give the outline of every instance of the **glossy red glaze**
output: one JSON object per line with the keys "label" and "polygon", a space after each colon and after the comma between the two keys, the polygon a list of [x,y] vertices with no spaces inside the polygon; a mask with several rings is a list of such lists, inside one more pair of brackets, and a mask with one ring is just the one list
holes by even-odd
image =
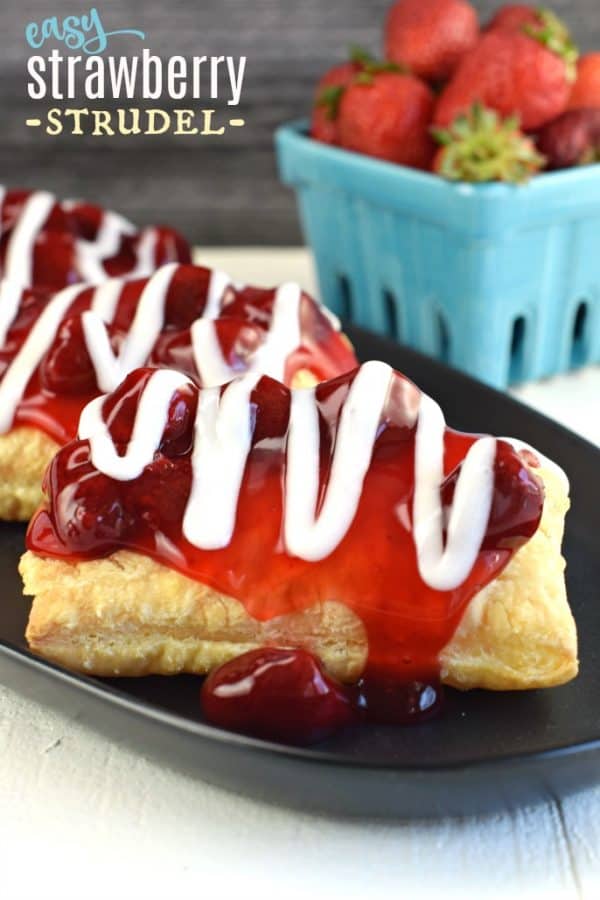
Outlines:
{"label": "glossy red glaze", "polygon": [[[91,306],[94,288],[89,287],[74,300],[51,346],[30,381],[15,416],[14,425],[29,425],[41,429],[61,445],[76,437],[79,417],[84,406],[99,394],[94,370],[83,339],[81,314]],[[163,331],[156,342],[148,363],[153,366],[178,368],[194,380],[199,381],[192,350],[190,326],[204,311],[212,271],[201,267],[182,264],[175,273],[168,292]],[[222,318],[216,322],[217,335],[224,357],[236,374],[245,372],[252,354],[264,339],[270,324],[275,296],[275,289],[241,288],[228,287],[224,296]],[[315,302],[304,294],[300,307],[301,345],[288,359],[285,376],[289,384],[299,369],[309,368],[320,381],[355,367],[357,359],[345,338],[335,330]],[[53,295],[37,289],[24,292],[18,314],[0,351],[0,380],[45,306]],[[124,284],[113,322],[108,328],[114,351],[118,350],[130,327],[142,292],[149,279],[137,279]]]}
{"label": "glossy red glaze", "polygon": [[371,671],[362,677],[357,685],[343,685],[325,672],[321,663],[304,649],[284,649],[270,647],[248,652],[214,669],[205,680],[201,692],[201,706],[205,718],[214,725],[263,738],[302,744],[310,744],[328,737],[346,726],[365,722],[401,725],[417,724],[435,716],[441,711],[443,699],[442,687],[436,683],[409,682],[400,683],[393,676],[379,677]]}
{"label": "glossy red glaze", "polygon": [[[67,558],[95,558],[125,548],[146,554],[242,602],[251,616],[263,621],[311,606],[322,599],[338,599],[355,611],[364,624],[368,640],[368,682],[434,684],[439,676],[438,657],[454,631],[471,597],[500,573],[515,552],[537,529],[543,505],[543,487],[510,445],[498,441],[493,498],[485,539],[469,577],[453,591],[436,591],[420,578],[411,528],[414,477],[415,411],[418,407],[419,392],[403,375],[394,375],[356,515],[344,539],[328,557],[314,563],[286,555],[282,539],[283,481],[290,402],[290,390],[269,378],[261,378],[253,393],[254,433],[239,498],[235,531],[229,546],[217,551],[202,551],[184,540],[181,522],[191,486],[192,425],[199,392],[192,386],[175,393],[163,443],[152,462],[136,480],[117,483],[99,472],[91,465],[88,441],[75,441],[63,449],[52,462],[45,482],[50,506],[36,515],[28,531],[27,546],[40,555]],[[327,482],[340,412],[356,372],[351,372],[316,387],[321,437],[320,465],[322,496]],[[139,398],[152,370],[135,371],[105,403],[104,416],[117,447],[126,448]],[[451,502],[459,466],[476,437],[447,429],[445,435],[445,481],[441,493],[446,505]]]}
{"label": "glossy red glaze", "polygon": [[[33,250],[33,285],[56,289],[85,280],[79,270],[75,249],[77,240],[95,241],[104,215],[102,208],[89,203],[56,201],[36,238]],[[12,234],[27,200],[33,192],[26,190],[8,190],[1,205],[0,272],[4,269],[6,250]],[[154,256],[155,267],[174,261],[185,263],[191,262],[190,248],[182,236],[172,228],[155,226],[157,238]],[[140,230],[132,234],[122,236],[118,250],[114,256],[103,261],[107,277],[122,277],[133,271],[137,261],[135,252],[141,235]]]}
{"label": "glossy red glaze", "polygon": [[368,667],[356,688],[354,702],[363,720],[382,724],[405,725],[414,725],[437,716],[443,709],[443,689],[438,680],[431,677],[428,682],[413,680],[399,681],[396,673],[378,671],[372,667]]}
{"label": "glossy red glaze", "polygon": [[205,716],[211,723],[223,728],[248,733],[261,738],[305,744],[321,740],[343,727],[358,721],[359,715],[353,692],[326,674],[317,660],[305,650],[293,649],[264,648],[246,653],[219,667],[205,679],[201,692],[201,705]]}

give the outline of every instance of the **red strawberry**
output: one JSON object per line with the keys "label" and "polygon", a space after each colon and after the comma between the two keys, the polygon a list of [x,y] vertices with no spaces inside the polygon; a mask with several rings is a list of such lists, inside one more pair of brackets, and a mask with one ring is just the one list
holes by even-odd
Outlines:
{"label": "red strawberry", "polygon": [[564,59],[569,68],[569,77],[575,78],[575,65],[578,56],[578,52],[566,23],[552,11],[544,7],[536,7],[517,4],[503,6],[491,20],[487,30],[506,30],[525,34],[535,39],[545,47]]}
{"label": "red strawberry", "polygon": [[600,107],[600,53],[595,51],[580,58],[577,68],[577,77],[568,104],[568,108],[573,109],[589,107]]}
{"label": "red strawberry", "polygon": [[341,145],[347,149],[416,168],[428,168],[434,153],[434,145],[429,132],[434,106],[433,92],[421,81],[413,76],[397,72],[364,72],[346,89],[340,103],[338,123]]}
{"label": "red strawberry", "polygon": [[442,145],[434,160],[433,170],[446,179],[469,182],[481,182],[498,181],[521,183],[541,169],[545,161],[536,151],[533,142],[522,134],[515,116],[501,120],[496,112],[475,104],[467,114],[458,117],[449,129],[434,129],[434,137]]}
{"label": "red strawberry", "polygon": [[541,10],[524,4],[507,4],[499,9],[493,17],[487,27],[487,31],[498,28],[503,28],[515,31],[522,30],[524,25],[529,25],[538,26],[541,24],[540,17]]}
{"label": "red strawberry", "polygon": [[452,79],[439,98],[435,114],[436,125],[448,126],[459,115],[468,111],[475,102],[496,110],[501,116],[518,115],[523,130],[529,131],[537,129],[563,112],[566,107],[571,91],[568,64],[559,56],[542,45],[539,41],[519,32],[497,29],[484,35],[474,49],[464,57]]}
{"label": "red strawberry", "polygon": [[352,81],[361,69],[361,64],[357,61],[353,60],[335,66],[326,72],[317,84],[312,115],[310,133],[312,137],[324,143],[333,144],[338,143],[338,135],[337,116],[339,104],[344,90]]}
{"label": "red strawberry", "polygon": [[537,146],[547,159],[547,169],[559,169],[600,161],[600,109],[570,109],[555,120],[546,125],[538,135]]}
{"label": "red strawberry", "polygon": [[321,664],[306,650],[267,647],[247,652],[213,670],[204,682],[201,692],[201,706],[207,720],[219,727],[247,733],[264,738],[304,744],[315,742],[356,721],[358,717],[353,705],[353,692],[335,681],[323,669]]}
{"label": "red strawberry", "polygon": [[465,0],[398,0],[388,12],[385,29],[385,54],[388,59],[408,65],[413,73],[423,78],[439,81],[450,76],[464,54],[474,46],[479,36],[479,26],[475,9]]}

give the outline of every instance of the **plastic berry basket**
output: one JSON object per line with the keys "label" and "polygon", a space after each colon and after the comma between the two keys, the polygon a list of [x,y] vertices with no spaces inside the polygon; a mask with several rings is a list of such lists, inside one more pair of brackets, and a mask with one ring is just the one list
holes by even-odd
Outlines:
{"label": "plastic berry basket", "polygon": [[389,335],[497,387],[546,376],[600,360],[600,164],[537,176],[524,186],[462,184],[318,143],[308,136],[305,121],[281,127],[275,135],[281,179],[295,190],[305,237],[314,252],[323,301],[336,313],[374,331]]}

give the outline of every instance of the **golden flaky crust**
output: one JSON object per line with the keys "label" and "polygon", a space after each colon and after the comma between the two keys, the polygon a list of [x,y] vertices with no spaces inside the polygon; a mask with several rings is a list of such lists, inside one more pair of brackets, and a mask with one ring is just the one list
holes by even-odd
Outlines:
{"label": "golden flaky crust", "polygon": [[440,656],[442,678],[445,683],[464,689],[476,687],[498,690],[527,689],[559,685],[573,679],[578,672],[576,626],[567,601],[564,575],[565,563],[561,550],[565,516],[569,506],[567,487],[562,478],[553,470],[547,468],[541,471],[545,488],[545,500],[542,520],[536,533],[515,555],[502,574],[478,594],[470,603],[452,639]]}
{"label": "golden flaky crust", "polygon": [[30,647],[41,655],[74,669],[101,675],[173,674],[179,672],[203,673],[225,661],[264,644],[304,646],[323,659],[328,668],[346,681],[358,677],[366,659],[366,640],[364,628],[354,613],[341,603],[325,602],[303,611],[260,622],[250,617],[241,603],[144,556],[127,551],[120,551],[105,559],[75,563],[45,559],[27,551],[20,563],[25,593],[35,595],[26,634]]}
{"label": "golden flaky crust", "polygon": [[[32,651],[75,670],[101,675],[173,674],[179,672],[201,673],[246,651],[266,644],[306,647],[320,657],[330,672],[344,681],[356,680],[366,663],[367,639],[360,619],[341,602],[332,601],[262,623],[250,618],[242,604],[139,554],[121,550],[106,559],[76,563],[45,559],[28,552],[23,556],[20,567],[26,594],[35,596],[26,635]],[[565,488],[553,472],[543,471],[546,490],[545,516],[537,533],[514,557],[502,574],[472,601],[458,629],[440,657],[444,682],[462,688],[512,689],[551,686],[565,682],[577,674],[576,630],[566,599],[560,543],[568,501]]]}
{"label": "golden flaky crust", "polygon": [[319,382],[313,372],[308,369],[304,368],[298,370],[294,375],[290,386],[294,389],[309,388],[315,387]]}
{"label": "golden flaky crust", "polygon": [[42,501],[41,484],[46,467],[60,447],[42,431],[26,426],[19,426],[0,436],[0,519],[14,521],[28,521]]}

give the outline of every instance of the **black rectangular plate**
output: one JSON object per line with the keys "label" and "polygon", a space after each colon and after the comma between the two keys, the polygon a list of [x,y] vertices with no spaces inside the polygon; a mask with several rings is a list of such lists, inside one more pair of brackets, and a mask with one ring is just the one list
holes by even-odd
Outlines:
{"label": "black rectangular plate", "polygon": [[189,677],[105,680],[81,677],[31,656],[23,638],[29,603],[22,598],[16,566],[23,544],[24,527],[7,524],[0,525],[0,572],[4,589],[0,609],[0,678],[18,690],[85,720],[112,736],[214,783],[261,798],[300,807],[356,815],[427,816],[476,812],[541,800],[550,795],[579,789],[600,779],[600,450],[508,397],[399,345],[349,326],[347,330],[362,360],[380,358],[402,371],[439,402],[453,428],[522,438],[562,465],[571,478],[572,509],[568,517],[565,545],[569,597],[579,629],[581,673],[573,683],[553,690],[519,693],[449,692],[445,714],[437,720],[408,728],[374,727],[352,730],[310,749],[279,746],[214,729],[202,722],[198,699],[200,679]]}

